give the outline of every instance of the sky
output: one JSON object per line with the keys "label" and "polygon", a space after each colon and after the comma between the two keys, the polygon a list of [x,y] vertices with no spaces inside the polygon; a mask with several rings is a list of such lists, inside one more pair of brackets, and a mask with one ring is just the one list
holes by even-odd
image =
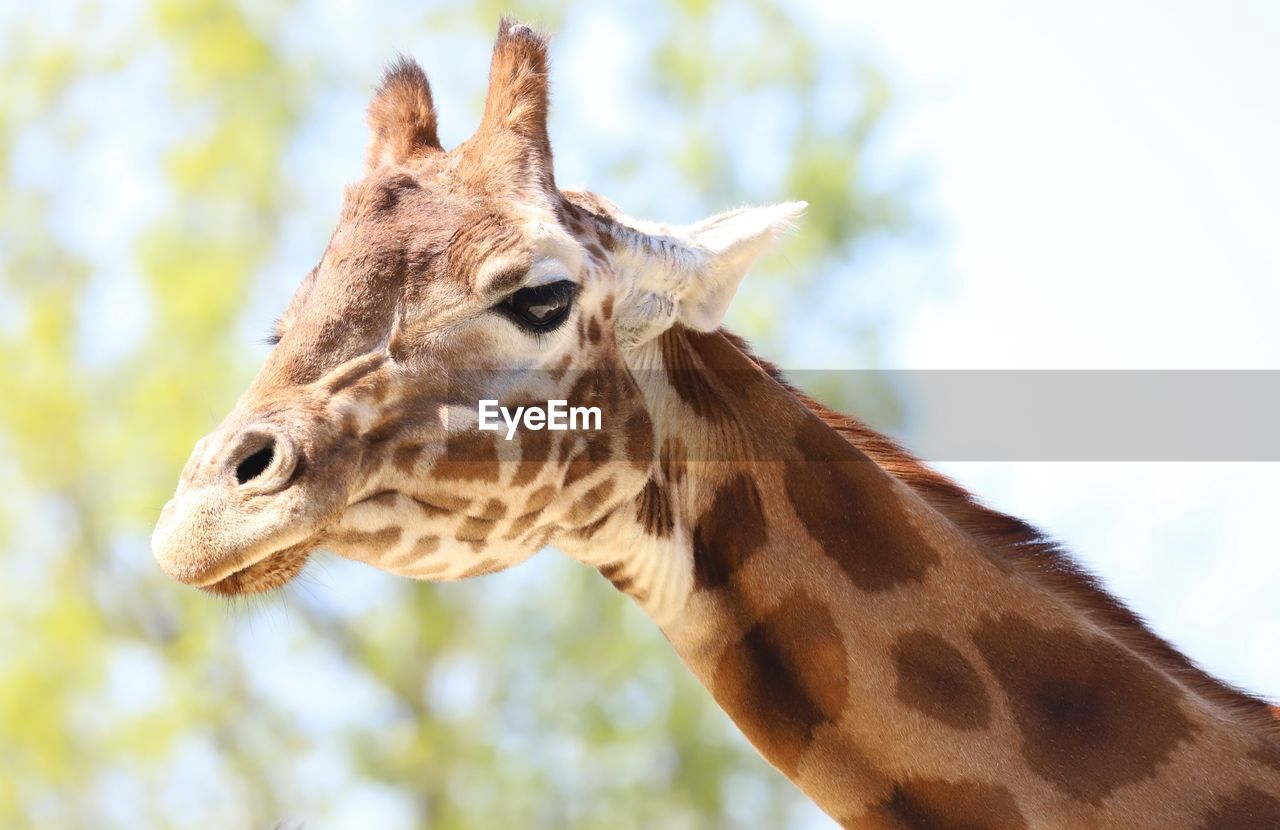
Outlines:
{"label": "sky", "polygon": [[[937,368],[1276,368],[1280,354],[1270,311],[1280,304],[1280,255],[1272,244],[1280,216],[1280,166],[1273,157],[1280,140],[1280,97],[1275,95],[1280,7],[1264,3],[979,3],[962,5],[909,2],[851,5],[847,27],[869,33],[872,52],[883,55],[902,107],[887,137],[898,153],[928,158],[928,203],[940,220],[953,290],[920,306],[897,356],[903,365]],[[1002,337],[973,335],[996,328]]]}

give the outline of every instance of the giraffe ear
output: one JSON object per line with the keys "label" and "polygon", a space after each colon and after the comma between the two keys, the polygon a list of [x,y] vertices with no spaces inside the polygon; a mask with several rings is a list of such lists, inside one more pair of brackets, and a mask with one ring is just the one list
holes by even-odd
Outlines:
{"label": "giraffe ear", "polygon": [[792,227],[808,205],[803,201],[783,203],[771,206],[742,208],[713,216],[684,229],[685,241],[699,254],[705,265],[694,274],[680,293],[677,319],[684,325],[697,331],[710,332],[720,326],[743,278],[755,261],[772,247]]}
{"label": "giraffe ear", "polygon": [[370,130],[370,141],[366,158],[366,169],[371,170],[385,162],[402,163],[413,156],[442,150],[437,131],[437,119],[429,84],[425,73],[414,60],[401,55],[387,70],[380,86],[368,109],[367,118]]}

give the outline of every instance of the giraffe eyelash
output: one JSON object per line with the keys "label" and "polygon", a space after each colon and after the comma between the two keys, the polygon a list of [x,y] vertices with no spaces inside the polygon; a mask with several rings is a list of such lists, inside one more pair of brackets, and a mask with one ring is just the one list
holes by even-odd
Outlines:
{"label": "giraffe eyelash", "polygon": [[282,338],[282,334],[280,328],[281,318],[277,317],[273,322],[270,332],[259,341],[265,345],[273,347],[279,344]]}

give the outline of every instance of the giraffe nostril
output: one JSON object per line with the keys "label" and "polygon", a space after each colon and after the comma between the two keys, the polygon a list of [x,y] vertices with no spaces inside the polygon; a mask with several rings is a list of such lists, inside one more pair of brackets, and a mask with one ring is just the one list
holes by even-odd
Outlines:
{"label": "giraffe nostril", "polygon": [[[244,492],[255,496],[277,491],[289,486],[298,468],[298,455],[296,446],[288,435],[273,427],[257,425],[232,434],[223,451],[217,454],[218,460],[211,474],[221,484],[243,488]],[[230,483],[234,474],[235,485]]]}
{"label": "giraffe nostril", "polygon": [[238,484],[242,486],[259,477],[271,464],[275,456],[275,446],[273,441],[262,448],[249,455],[237,465],[235,472]]}

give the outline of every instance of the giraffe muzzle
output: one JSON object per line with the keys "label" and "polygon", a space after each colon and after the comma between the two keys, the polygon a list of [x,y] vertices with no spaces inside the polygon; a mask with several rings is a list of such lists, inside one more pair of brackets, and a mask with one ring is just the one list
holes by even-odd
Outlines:
{"label": "giraffe muzzle", "polygon": [[256,421],[246,426],[216,431],[197,442],[172,499],[164,507],[152,537],[153,555],[170,576],[189,585],[206,588],[312,538],[323,519],[316,499],[307,492],[301,448],[284,428]]}

